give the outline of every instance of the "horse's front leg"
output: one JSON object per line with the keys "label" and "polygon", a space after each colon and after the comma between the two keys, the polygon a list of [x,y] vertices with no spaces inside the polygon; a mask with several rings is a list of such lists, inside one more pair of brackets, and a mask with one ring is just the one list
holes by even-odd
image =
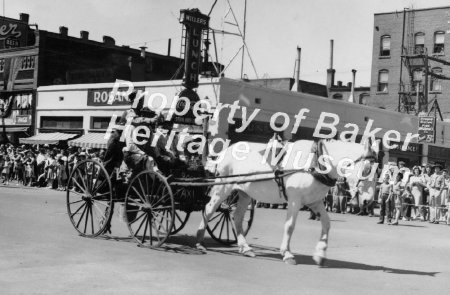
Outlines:
{"label": "horse's front leg", "polygon": [[288,200],[287,214],[286,219],[284,227],[283,239],[280,248],[280,252],[283,257],[283,261],[288,264],[295,265],[296,261],[294,256],[290,250],[290,242],[295,226],[296,221],[300,207],[300,202],[298,201]]}
{"label": "horse's front leg", "polygon": [[326,259],[326,252],[328,245],[328,235],[330,227],[330,220],[328,214],[325,209],[325,207],[322,201],[320,201],[310,206],[313,211],[321,215],[320,221],[322,226],[320,239],[315,249],[313,256],[314,261],[320,266],[322,266]]}

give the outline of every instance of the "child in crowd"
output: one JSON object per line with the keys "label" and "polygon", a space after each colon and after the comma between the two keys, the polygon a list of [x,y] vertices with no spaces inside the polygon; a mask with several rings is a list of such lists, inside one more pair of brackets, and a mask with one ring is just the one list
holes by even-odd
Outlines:
{"label": "child in crowd", "polygon": [[[411,190],[411,186],[409,185],[410,184],[406,185],[405,189],[402,195],[403,205],[403,210],[402,208],[403,214],[403,220],[406,221],[410,221],[411,219],[410,215],[412,207],[414,206],[414,197]],[[408,213],[409,211],[409,215]]]}
{"label": "child in crowd", "polygon": [[384,222],[385,217],[386,213],[386,205],[388,206],[388,210],[387,214],[389,223],[391,222],[391,217],[390,212],[392,211],[391,208],[391,204],[388,200],[392,189],[392,184],[389,183],[390,179],[389,174],[385,174],[383,182],[380,186],[378,200],[381,206],[380,215],[380,219],[377,224],[383,224]]}
{"label": "child in crowd", "polygon": [[57,168],[57,174],[58,186],[58,190],[64,191],[66,188],[67,175],[66,170],[65,163],[63,159],[61,157],[58,161]]}
{"label": "child in crowd", "polygon": [[2,172],[3,182],[6,186],[7,185],[9,184],[10,170],[11,164],[10,157],[8,156],[6,156],[5,159]]}
{"label": "child in crowd", "polygon": [[[401,213],[402,203],[402,190],[403,192],[402,183],[403,175],[402,173],[398,173],[396,177],[395,181],[391,188],[391,192],[389,196],[388,202],[390,203],[390,209],[395,208],[395,219],[393,223],[389,220],[389,225],[398,225],[398,221],[400,217]],[[387,213],[391,216],[393,210]]]}

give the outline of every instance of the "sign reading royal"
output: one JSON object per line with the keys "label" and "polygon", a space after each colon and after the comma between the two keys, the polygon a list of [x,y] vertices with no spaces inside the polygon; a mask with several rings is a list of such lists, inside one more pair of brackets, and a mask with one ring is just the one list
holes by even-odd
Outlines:
{"label": "sign reading royal", "polygon": [[0,18],[0,49],[21,47],[26,46],[27,41],[27,37],[28,27],[26,23],[19,22],[5,18]]}
{"label": "sign reading royal", "polygon": [[418,133],[419,134],[418,141],[419,143],[423,142],[428,143],[434,143],[435,141],[435,132],[436,118],[433,116],[419,116]]}
{"label": "sign reading royal", "polygon": [[[110,93],[114,90],[110,88],[92,89],[88,89],[87,104],[89,106],[111,106],[130,105],[130,102],[128,98],[128,87],[118,88],[115,94],[114,99],[112,103],[108,103]],[[134,89],[137,91],[141,90],[142,92],[145,90],[144,87],[135,87]]]}
{"label": "sign reading royal", "polygon": [[197,9],[192,9],[190,10],[180,10],[180,21],[186,28],[185,43],[186,47],[185,52],[185,69],[183,85],[184,86],[189,89],[193,89],[198,87],[198,80],[201,67],[202,34],[203,30],[209,29],[209,17],[203,14]]}

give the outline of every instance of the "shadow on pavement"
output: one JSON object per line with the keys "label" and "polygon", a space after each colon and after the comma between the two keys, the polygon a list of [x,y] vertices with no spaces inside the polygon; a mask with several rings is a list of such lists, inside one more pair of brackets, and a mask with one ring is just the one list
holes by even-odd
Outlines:
{"label": "shadow on pavement", "polygon": [[[427,272],[393,268],[391,268],[382,266],[365,264],[339,260],[327,259],[323,268],[338,269],[364,270],[367,271],[382,271],[388,273],[410,275],[431,276],[433,277],[440,272]],[[281,256],[279,253],[279,249],[271,247],[267,247],[258,245],[251,245],[257,255],[255,259],[264,259],[282,262]],[[223,254],[230,255],[243,256],[239,254],[236,248],[237,247],[221,249],[209,246],[208,251],[221,253]],[[306,255],[296,254],[295,257],[297,264],[304,265],[316,265],[311,256]]]}

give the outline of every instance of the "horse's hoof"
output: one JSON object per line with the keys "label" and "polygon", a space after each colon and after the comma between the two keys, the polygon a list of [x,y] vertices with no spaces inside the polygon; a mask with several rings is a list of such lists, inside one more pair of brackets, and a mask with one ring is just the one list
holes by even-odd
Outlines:
{"label": "horse's hoof", "polygon": [[196,245],[196,249],[202,252],[206,253],[207,251],[207,250],[202,244],[198,243]]}
{"label": "horse's hoof", "polygon": [[289,258],[284,259],[284,262],[289,265],[296,265],[297,263],[295,259],[296,258],[291,257]]}
{"label": "horse's hoof", "polygon": [[314,255],[313,258],[313,259],[319,267],[325,266],[324,265],[326,261],[326,258],[321,256]]}
{"label": "horse's hoof", "polygon": [[244,256],[245,256],[253,258],[257,256],[256,255],[252,250],[249,250],[242,253]]}

